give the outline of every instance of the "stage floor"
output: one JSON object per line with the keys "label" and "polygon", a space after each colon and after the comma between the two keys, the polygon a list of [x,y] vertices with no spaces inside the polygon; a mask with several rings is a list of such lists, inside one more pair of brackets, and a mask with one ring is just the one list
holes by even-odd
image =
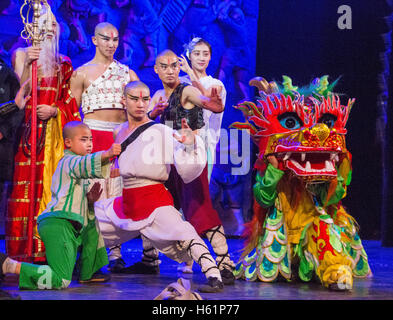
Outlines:
{"label": "stage floor", "polygon": [[[347,292],[332,292],[325,289],[316,283],[287,283],[283,282],[275,283],[247,282],[242,280],[236,281],[234,286],[226,286],[222,293],[208,294],[201,294],[204,299],[211,300],[361,300],[393,300],[393,248],[382,248],[379,241],[364,241],[364,247],[369,256],[369,260],[373,273],[373,277],[365,279],[355,279],[353,291]],[[18,290],[17,283],[17,278],[8,276],[2,285],[2,289],[20,295],[23,300],[152,300],[170,283],[176,281],[180,276],[191,280],[194,289],[205,280],[204,276],[197,265],[194,265],[194,275],[184,275],[177,273],[177,263],[161,255],[161,271],[159,275],[112,275],[111,281],[105,284],[87,285],[80,285],[75,280],[71,283],[70,287],[64,290],[52,290],[32,291]],[[134,239],[123,246],[122,251],[126,262],[131,264],[139,260],[142,252],[141,239]],[[232,257],[237,261],[243,242],[239,239],[228,239]],[[1,239],[0,248],[4,251],[4,240]]]}

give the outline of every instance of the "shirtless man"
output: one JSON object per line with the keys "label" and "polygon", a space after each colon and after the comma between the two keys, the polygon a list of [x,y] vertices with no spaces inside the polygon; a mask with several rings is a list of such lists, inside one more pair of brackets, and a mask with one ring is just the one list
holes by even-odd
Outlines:
{"label": "shirtless man", "polygon": [[[103,129],[99,130],[93,130],[93,137],[94,149],[98,149],[103,141],[95,141],[94,131],[107,131],[112,133],[105,135],[105,144],[112,144],[106,139],[113,139],[112,132],[114,127],[126,121],[126,115],[124,107],[121,103],[122,92],[124,87],[128,82],[139,80],[135,72],[114,59],[114,55],[118,47],[119,41],[119,36],[116,27],[109,23],[105,22],[98,24],[95,29],[95,33],[91,40],[96,47],[96,52],[94,58],[77,69],[74,73],[71,82],[71,90],[78,104],[82,109],[84,120],[89,126],[97,121],[104,122],[108,130]],[[111,123],[117,123],[110,131]],[[98,123],[92,127],[99,127]]]}
{"label": "shirtless man", "polygon": [[[114,59],[114,55],[119,45],[119,33],[115,26],[106,22],[102,22],[96,26],[92,41],[96,48],[95,58],[81,66],[75,71],[71,80],[71,91],[81,109],[83,120],[91,129],[93,137],[93,152],[105,150],[112,145],[114,141],[113,132],[118,125],[123,123],[127,120],[125,108],[121,101],[124,87],[128,82],[139,80],[135,72]],[[121,194],[122,186],[120,177],[100,181],[103,190],[100,199],[107,198]],[[109,268],[115,267],[122,267],[123,263],[120,252],[120,248],[113,248],[110,253],[110,263]]]}

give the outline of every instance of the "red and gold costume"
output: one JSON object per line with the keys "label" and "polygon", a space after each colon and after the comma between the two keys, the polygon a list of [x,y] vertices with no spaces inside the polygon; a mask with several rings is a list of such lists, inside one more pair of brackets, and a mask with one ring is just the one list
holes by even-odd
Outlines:
{"label": "red and gold costume", "polygon": [[[68,121],[80,120],[80,116],[75,99],[71,95],[69,81],[73,71],[72,63],[68,58],[62,57],[60,68],[54,77],[38,79],[37,105],[44,104],[58,107],[57,115],[45,121],[37,119],[37,134],[36,187],[34,219],[33,226],[36,231],[36,218],[45,208],[51,197],[50,189],[52,176],[56,168],[58,161],[63,157],[64,147],[62,132],[63,127]],[[30,152],[31,148],[31,113],[32,107],[31,100],[26,104],[24,121],[21,128],[21,138],[15,158],[14,187],[9,200],[6,229],[6,247],[8,255],[20,261],[29,261],[27,250],[27,231],[30,201],[29,187],[31,172]],[[45,247],[36,234],[33,243],[33,262],[45,262]]]}

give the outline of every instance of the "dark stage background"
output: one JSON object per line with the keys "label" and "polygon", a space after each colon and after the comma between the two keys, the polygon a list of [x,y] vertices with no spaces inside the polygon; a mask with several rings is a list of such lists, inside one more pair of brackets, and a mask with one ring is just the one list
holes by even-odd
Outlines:
{"label": "dark stage background", "polygon": [[[344,204],[359,223],[361,237],[365,239],[381,239],[384,245],[393,245],[392,174],[389,167],[393,160],[390,140],[392,136],[392,100],[388,93],[392,85],[390,74],[391,54],[391,0],[350,0],[346,1],[326,0],[279,0],[243,1],[181,0],[125,1],[103,0],[87,1],[54,0],[49,2],[62,27],[62,52],[71,57],[75,68],[91,59],[95,52],[90,40],[95,24],[100,21],[109,21],[118,27],[122,38],[116,58],[136,71],[139,77],[150,85],[153,91],[159,88],[160,84],[149,63],[149,55],[169,47],[179,54],[183,53],[182,46],[194,36],[205,37],[213,46],[213,58],[208,71],[212,76],[221,77],[229,93],[223,123],[225,129],[232,122],[241,120],[241,114],[231,106],[240,100],[253,97],[254,90],[241,90],[241,85],[256,75],[271,80],[281,81],[283,74],[290,76],[296,86],[303,86],[316,77],[329,74],[330,82],[341,76],[335,91],[342,93],[348,98],[357,98],[348,122],[347,145],[353,156],[353,178]],[[13,11],[9,1],[1,0],[0,10],[4,10],[0,17],[0,55],[10,62],[10,55],[17,45],[26,45],[17,38],[22,28],[19,10]],[[227,183],[242,184],[244,192],[241,204],[245,220],[250,218],[250,199],[252,178],[250,174]],[[232,224],[230,201],[220,195],[215,199],[223,218],[227,218],[229,229]],[[347,5],[351,10],[351,29],[340,29],[338,21],[343,14],[338,12],[341,5]],[[228,167],[216,166],[217,176],[227,174]],[[21,0],[14,0],[20,6]],[[78,33],[78,27],[84,31]]]}
{"label": "dark stage background", "polygon": [[[335,90],[346,94],[348,98],[356,97],[356,101],[347,125],[347,145],[353,156],[353,179],[348,191],[347,198],[343,201],[349,212],[359,221],[361,237],[371,239],[380,239],[383,230],[385,244],[392,245],[392,235],[393,227],[391,223],[393,214],[391,207],[393,198],[386,193],[393,188],[387,185],[391,161],[387,162],[391,147],[386,144],[386,139],[392,136],[392,130],[386,132],[386,124],[393,119],[388,115],[389,110],[382,103],[387,103],[388,87],[391,80],[389,73],[391,42],[391,11],[388,1],[362,1],[356,0],[342,1],[330,0],[310,1],[304,0],[282,1],[260,1],[260,8],[256,73],[270,80],[281,80],[282,73],[291,76],[296,85],[305,84],[316,76],[329,75],[330,82],[341,76]],[[337,20],[343,15],[338,13],[338,8],[343,4],[348,5],[352,12],[352,29],[339,29]],[[390,227],[381,227],[382,219],[384,226],[390,222]]]}

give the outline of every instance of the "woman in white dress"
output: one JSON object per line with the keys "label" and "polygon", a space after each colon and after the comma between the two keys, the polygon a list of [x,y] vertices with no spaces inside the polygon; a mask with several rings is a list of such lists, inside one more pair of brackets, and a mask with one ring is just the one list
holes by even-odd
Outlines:
{"label": "woman in white dress", "polygon": [[[193,38],[189,43],[185,45],[185,54],[189,60],[190,65],[183,54],[179,59],[181,70],[187,74],[179,79],[183,82],[191,84],[199,89],[204,96],[210,96],[214,87],[220,95],[224,106],[226,99],[226,92],[224,84],[220,80],[206,74],[212,55],[211,45],[205,40],[201,38]],[[221,125],[223,117],[224,109],[220,112],[216,113],[203,108],[203,115],[205,126],[199,130],[199,135],[204,139],[207,152],[208,173],[207,178],[209,184],[214,162],[215,164],[216,148],[220,138]],[[222,272],[223,279],[225,284],[234,284],[229,270],[232,270],[233,264],[229,256],[225,233],[222,224],[206,232],[207,237],[217,255],[217,262]],[[192,262],[188,264],[183,264],[178,268],[183,272],[188,273],[192,273]]]}
{"label": "woman in white dress", "polygon": [[[187,74],[186,76],[180,78],[181,81],[191,84],[196,87],[206,96],[210,96],[211,88],[216,88],[222,99],[224,107],[225,106],[226,96],[226,91],[223,83],[209,75],[208,76],[206,71],[210,61],[212,52],[210,44],[205,40],[201,38],[193,38],[185,47],[186,51],[185,53],[191,64],[191,67],[188,63],[187,60],[183,55],[179,58],[181,67],[181,70]],[[219,140],[222,121],[224,110],[218,114],[206,109],[203,109],[204,120],[205,124],[201,131],[201,135],[205,140],[205,144],[208,155],[208,180],[210,180],[212,169],[215,162],[216,146]]]}

